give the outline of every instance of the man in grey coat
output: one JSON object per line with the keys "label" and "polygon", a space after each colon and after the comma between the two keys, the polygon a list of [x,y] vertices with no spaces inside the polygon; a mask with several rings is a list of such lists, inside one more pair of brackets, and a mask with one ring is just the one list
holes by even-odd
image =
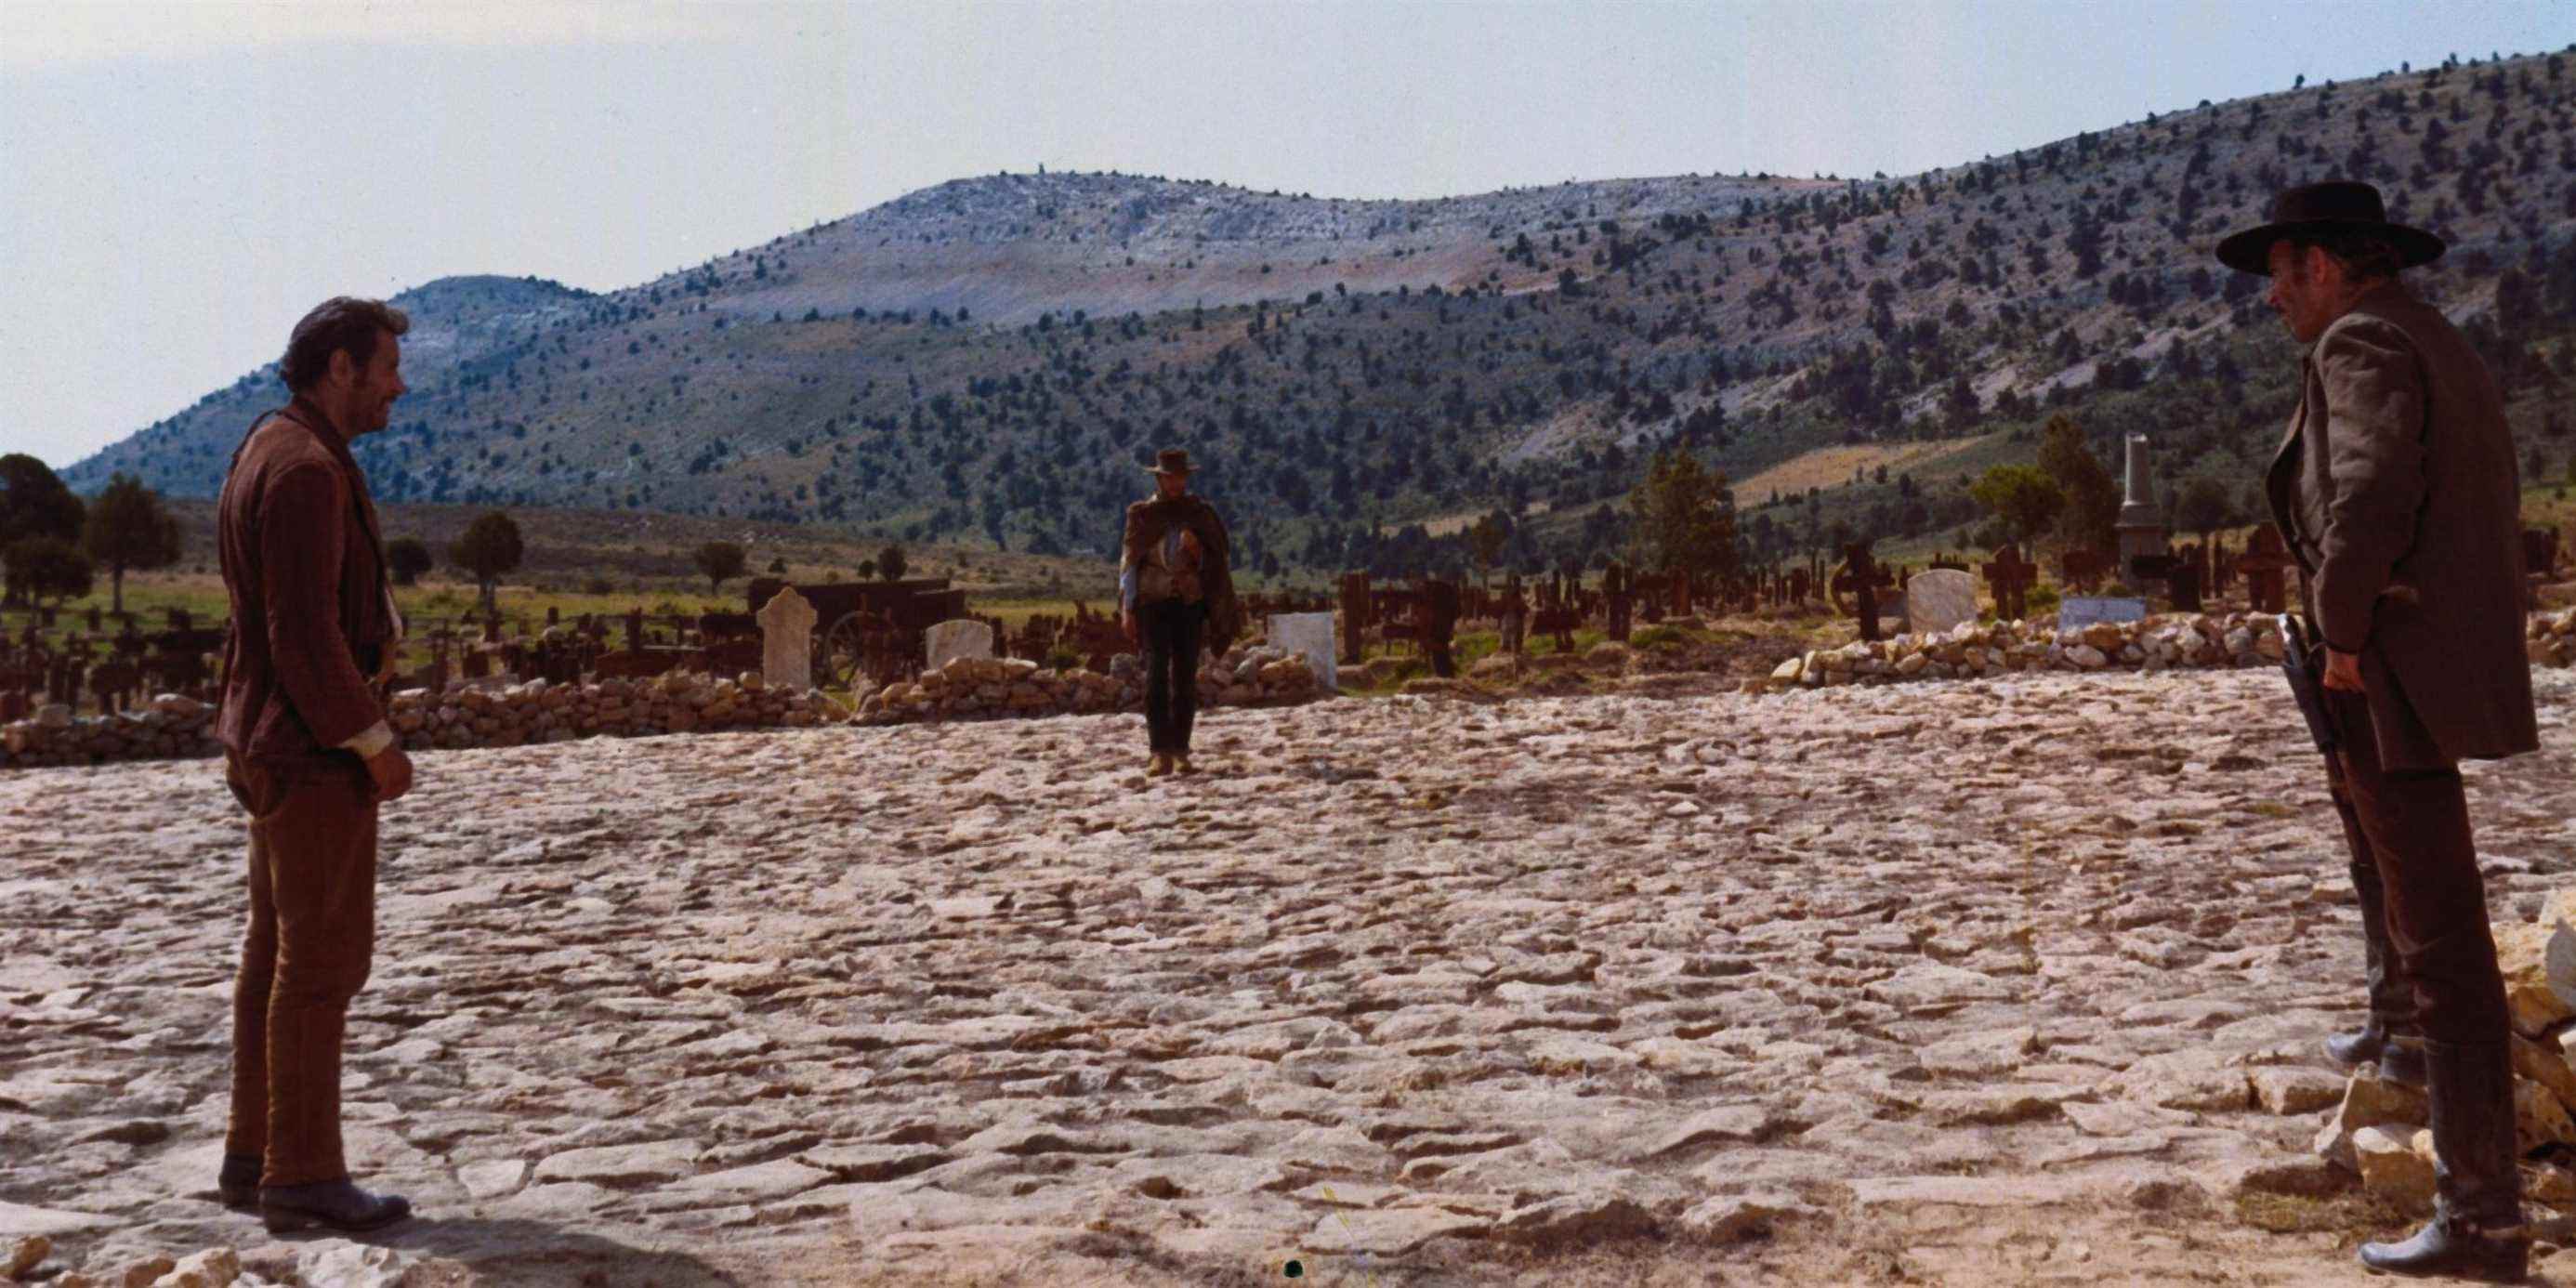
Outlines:
{"label": "man in grey coat", "polygon": [[2397,274],[2443,253],[2438,237],[2387,220],[2379,192],[2365,183],[2328,182],[2291,189],[2276,198],[2269,223],[2228,237],[2216,252],[2226,265],[2272,278],[2268,300],[2307,351],[2302,398],[2265,480],[2273,518],[2299,565],[2313,670],[2322,672],[2329,786],[2350,848],[2363,914],[2372,1008],[2364,1030],[2329,1041],[2329,1053],[2348,1064],[2377,1059],[2388,1074],[2427,1085],[2438,1174],[2435,1220],[2404,1243],[2363,1245],[2360,1260],[2380,1272],[2518,1282],[2526,1272],[2529,1238],[2522,1225],[2507,1014],[2457,762],[2536,751],[2536,723],[2522,634],[2523,600],[2515,459],[2496,384],[2482,361],[2438,310],[2411,295]]}

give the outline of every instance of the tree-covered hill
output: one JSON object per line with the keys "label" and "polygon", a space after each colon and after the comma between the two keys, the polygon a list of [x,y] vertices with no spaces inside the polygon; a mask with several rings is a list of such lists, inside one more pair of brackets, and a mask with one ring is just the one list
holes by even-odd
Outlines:
{"label": "tree-covered hill", "polygon": [[[952,182],[628,289],[595,296],[540,282],[446,278],[398,297],[416,316],[396,425],[359,449],[381,492],[396,500],[608,507],[851,525],[909,539],[973,539],[1043,553],[1105,552],[1154,448],[1191,449],[1257,564],[1331,565],[1445,558],[1427,534],[1496,507],[1521,520],[1513,559],[1594,556],[1619,536],[1598,510],[1624,498],[1656,448],[1684,446],[1739,480],[1823,446],[1959,439],[1925,464],[1792,497],[1739,495],[1759,555],[1822,542],[1835,522],[1878,535],[1927,534],[1971,522],[1962,471],[2032,454],[2039,420],[2070,411],[2107,461],[2120,433],[2152,433],[2167,483],[2215,473],[2241,492],[2289,412],[2297,356],[2250,279],[2216,266],[2210,249],[2289,183],[2348,176],[2381,184],[2396,216],[2448,236],[2451,255],[2411,277],[2466,325],[2508,382],[2529,468],[2564,472],[2571,446],[2556,394],[2576,368],[2576,53],[2426,67],[2176,110],[2036,148],[1900,178],[1684,177],[1578,183],[1424,202],[1339,201],[1118,174],[1003,175]],[[282,399],[268,367],[67,472],[86,491],[122,469],[178,494],[208,495],[250,416]]]}

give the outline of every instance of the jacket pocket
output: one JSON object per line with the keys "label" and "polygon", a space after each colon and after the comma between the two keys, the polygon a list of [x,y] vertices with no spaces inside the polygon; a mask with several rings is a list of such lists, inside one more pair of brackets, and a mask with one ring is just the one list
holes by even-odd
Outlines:
{"label": "jacket pocket", "polygon": [[252,818],[260,818],[274,812],[284,800],[285,786],[276,772],[257,763],[227,758],[226,785],[236,800]]}

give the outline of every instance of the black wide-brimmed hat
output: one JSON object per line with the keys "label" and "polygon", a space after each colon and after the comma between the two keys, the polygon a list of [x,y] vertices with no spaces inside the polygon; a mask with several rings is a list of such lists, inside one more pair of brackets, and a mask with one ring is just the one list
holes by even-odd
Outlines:
{"label": "black wide-brimmed hat", "polygon": [[2367,182],[2329,181],[2290,188],[2274,198],[2268,223],[2230,235],[2218,244],[2215,255],[2224,264],[2239,271],[2269,276],[2269,249],[2279,239],[2296,234],[2350,230],[2365,231],[2388,240],[2398,251],[2404,268],[2431,262],[2445,253],[2446,243],[2431,232],[2388,221],[2380,192]]}
{"label": "black wide-brimmed hat", "polygon": [[1159,452],[1155,464],[1150,468],[1152,473],[1186,475],[1193,472],[1193,466],[1185,449],[1166,449]]}

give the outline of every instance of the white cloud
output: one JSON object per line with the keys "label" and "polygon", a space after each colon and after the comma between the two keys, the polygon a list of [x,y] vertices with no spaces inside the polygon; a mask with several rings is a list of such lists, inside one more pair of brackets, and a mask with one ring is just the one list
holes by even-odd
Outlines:
{"label": "white cloud", "polygon": [[566,3],[561,0],[482,0],[472,3],[369,3],[362,0],[184,0],[137,4],[110,0],[0,0],[0,68],[22,71],[123,61],[197,58],[301,44],[438,46],[466,48],[536,47],[575,44],[669,44],[744,35],[778,8],[766,5],[627,0],[599,3]]}

